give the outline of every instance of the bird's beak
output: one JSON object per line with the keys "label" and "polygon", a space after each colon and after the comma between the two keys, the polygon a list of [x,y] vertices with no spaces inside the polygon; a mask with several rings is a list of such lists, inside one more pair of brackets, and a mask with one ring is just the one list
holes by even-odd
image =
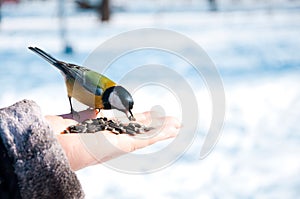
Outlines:
{"label": "bird's beak", "polygon": [[135,121],[136,120],[133,115],[131,111],[132,110],[129,110],[125,112],[127,116],[130,121]]}

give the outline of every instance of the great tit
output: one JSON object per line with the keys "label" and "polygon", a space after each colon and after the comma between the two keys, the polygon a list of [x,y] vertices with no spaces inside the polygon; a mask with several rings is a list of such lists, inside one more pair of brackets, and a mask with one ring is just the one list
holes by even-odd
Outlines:
{"label": "great tit", "polygon": [[123,87],[117,84],[105,76],[89,69],[81,66],[60,61],[54,58],[42,50],[36,47],[29,47],[29,49],[36,53],[46,60],[51,64],[61,71],[64,76],[67,89],[68,97],[71,109],[71,113],[74,114],[75,112],[73,108],[71,99],[72,97],[84,104],[90,107],[97,109],[116,109],[125,113],[129,120],[135,120],[135,119],[131,111],[133,107],[134,102],[132,97],[130,93]]}

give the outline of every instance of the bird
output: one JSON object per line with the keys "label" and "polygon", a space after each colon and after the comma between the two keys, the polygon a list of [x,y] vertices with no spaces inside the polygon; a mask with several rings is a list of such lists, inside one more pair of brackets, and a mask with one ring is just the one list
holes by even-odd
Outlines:
{"label": "bird", "polygon": [[39,48],[30,46],[29,49],[37,54],[43,58],[55,67],[61,72],[65,79],[65,83],[67,88],[67,95],[68,97],[72,115],[77,113],[73,108],[71,99],[74,98],[80,102],[92,108],[99,109],[116,109],[126,114],[127,118],[131,121],[135,120],[131,110],[132,110],[134,103],[133,99],[130,93],[123,87],[117,84],[113,81],[107,77],[95,71],[89,69],[85,67],[76,65],[77,64],[68,63],[58,60],[53,57]]}

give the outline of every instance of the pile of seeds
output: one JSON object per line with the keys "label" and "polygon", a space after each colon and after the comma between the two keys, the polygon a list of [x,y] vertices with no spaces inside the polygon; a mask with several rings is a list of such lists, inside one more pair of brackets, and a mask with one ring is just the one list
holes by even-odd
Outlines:
{"label": "pile of seeds", "polygon": [[63,134],[74,133],[93,133],[106,130],[110,131],[115,134],[125,134],[134,135],[144,133],[154,129],[153,127],[147,127],[138,123],[134,122],[130,122],[129,124],[124,124],[120,122],[111,120],[109,120],[105,117],[102,117],[94,119],[90,119],[83,121],[83,122],[76,125],[69,126],[66,130],[64,130]]}

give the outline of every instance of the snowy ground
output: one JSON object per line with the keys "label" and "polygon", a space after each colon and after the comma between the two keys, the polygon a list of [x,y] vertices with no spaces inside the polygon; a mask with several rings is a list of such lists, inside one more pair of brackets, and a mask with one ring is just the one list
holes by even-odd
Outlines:
{"label": "snowy ground", "polygon": [[[61,75],[46,63],[27,50],[27,46],[34,45],[42,47],[58,58],[78,64],[83,63],[90,52],[107,39],[124,31],[146,27],[166,28],[177,31],[191,38],[204,48],[216,65],[221,74],[224,83],[226,98],[226,119],[222,136],[212,153],[203,160],[198,160],[205,130],[201,130],[193,144],[184,156],[166,169],[148,175],[132,175],[120,173],[101,165],[88,168],[77,173],[88,198],[298,198],[300,183],[300,127],[296,118],[300,118],[300,55],[300,9],[290,7],[283,9],[256,9],[245,11],[229,11],[217,13],[195,12],[145,12],[115,13],[110,24],[99,24],[96,17],[91,13],[82,13],[75,15],[74,7],[68,3],[68,38],[74,49],[75,54],[67,55],[62,53],[62,43],[59,38],[59,30],[58,21],[55,17],[57,5],[50,2],[3,6],[3,20],[0,25],[0,58],[1,62],[0,81],[0,107],[4,107],[24,98],[35,99],[45,114],[57,114],[70,112]],[[203,93],[205,89],[200,88],[199,94],[205,98],[200,103],[204,110],[210,103]],[[157,59],[180,68],[173,60],[166,60],[158,55]],[[123,65],[130,65],[128,59]]]}

